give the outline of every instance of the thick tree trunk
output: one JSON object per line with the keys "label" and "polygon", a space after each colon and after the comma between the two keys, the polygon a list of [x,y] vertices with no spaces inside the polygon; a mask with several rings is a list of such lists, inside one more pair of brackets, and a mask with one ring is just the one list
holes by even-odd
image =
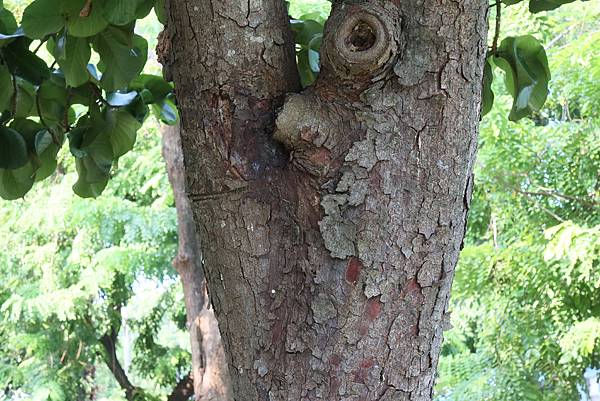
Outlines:
{"label": "thick tree trunk", "polygon": [[175,80],[182,119],[182,139],[188,192],[200,236],[209,290],[222,330],[236,400],[430,400],[444,328],[448,323],[447,306],[454,269],[464,234],[477,137],[483,60],[485,55],[487,1],[479,0],[424,2],[420,0],[334,1],[321,52],[322,70],[315,86],[299,94],[285,95],[298,89],[293,46],[283,0],[215,1],[167,0],[168,32],[173,46],[167,64]]}
{"label": "thick tree trunk", "polygon": [[[195,399],[205,401],[226,401],[231,399],[229,378],[222,344],[216,319],[210,305],[206,290],[206,284],[201,261],[200,242],[196,232],[190,203],[185,192],[183,156],[181,149],[181,141],[178,127],[163,127],[163,156],[167,165],[168,176],[173,190],[177,211],[179,245],[178,254],[174,261],[174,265],[179,274],[183,287],[187,318],[187,323],[190,334],[192,355],[192,365],[193,391],[189,391],[186,397],[178,398],[188,400],[191,394],[195,394]],[[188,383],[182,381],[179,385],[183,390],[172,394],[185,394]]]}

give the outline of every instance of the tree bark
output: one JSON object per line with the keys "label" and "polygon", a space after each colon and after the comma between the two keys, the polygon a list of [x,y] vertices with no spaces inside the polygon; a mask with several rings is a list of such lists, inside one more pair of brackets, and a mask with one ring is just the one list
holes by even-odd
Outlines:
{"label": "tree bark", "polygon": [[[179,127],[164,126],[163,131],[163,157],[166,163],[169,180],[173,190],[176,205],[177,215],[179,249],[173,264],[178,272],[182,283],[186,308],[187,322],[191,342],[193,391],[187,392],[187,400],[193,393],[196,400],[209,401],[226,401],[231,399],[229,377],[217,322],[210,304],[206,290],[206,284],[201,261],[200,240],[196,232],[190,203],[185,192],[184,168]],[[181,382],[179,386],[185,394],[187,386]],[[180,400],[184,396],[178,396]]]}
{"label": "tree bark", "polygon": [[216,1],[167,0],[168,32],[172,47],[165,64],[174,77],[182,120],[182,142],[186,174],[186,187],[202,244],[206,277],[223,336],[236,400],[412,400],[430,401],[444,329],[448,324],[447,307],[451,284],[466,225],[477,139],[483,62],[485,55],[487,2],[480,0],[425,2],[418,0],[335,1],[325,30],[321,52],[322,70],[315,85],[299,94],[293,42],[282,0]]}

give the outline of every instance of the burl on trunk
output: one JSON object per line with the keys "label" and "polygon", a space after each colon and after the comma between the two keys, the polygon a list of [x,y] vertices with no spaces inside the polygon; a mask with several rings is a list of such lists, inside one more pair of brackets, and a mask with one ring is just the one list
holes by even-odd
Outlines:
{"label": "burl on trunk", "polygon": [[169,36],[172,46],[165,65],[173,74],[182,120],[182,136],[187,186],[201,243],[208,286],[223,336],[236,400],[430,400],[444,328],[448,323],[447,306],[453,274],[465,230],[477,141],[483,61],[486,52],[486,0],[437,1],[407,0],[335,1],[324,35],[321,56],[322,70],[315,85],[299,93],[293,41],[283,0],[171,0],[167,2]]}

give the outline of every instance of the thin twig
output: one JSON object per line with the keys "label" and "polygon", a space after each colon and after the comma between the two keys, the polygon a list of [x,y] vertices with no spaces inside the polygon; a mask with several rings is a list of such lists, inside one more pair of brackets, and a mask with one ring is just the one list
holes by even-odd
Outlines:
{"label": "thin twig", "polygon": [[493,55],[497,55],[497,49],[501,25],[500,27],[501,21],[501,1],[497,1],[495,5],[496,10],[495,23],[495,31],[491,51]]}

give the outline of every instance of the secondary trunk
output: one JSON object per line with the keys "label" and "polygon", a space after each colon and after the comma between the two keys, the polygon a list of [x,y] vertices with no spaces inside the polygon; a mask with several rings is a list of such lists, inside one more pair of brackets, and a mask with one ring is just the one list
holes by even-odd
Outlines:
{"label": "secondary trunk", "polygon": [[285,95],[298,90],[293,44],[283,0],[215,1],[167,0],[169,38],[172,45],[165,63],[173,75],[182,119],[182,139],[188,192],[200,236],[209,290],[223,335],[236,400],[430,400],[444,328],[448,320],[446,311],[453,274],[464,234],[470,195],[471,174],[476,148],[483,60],[485,55],[487,2],[480,0],[425,2],[419,0],[335,1],[325,32],[321,52],[322,71],[315,85],[299,94]]}
{"label": "secondary trunk", "polygon": [[182,283],[186,307],[187,323],[191,342],[193,386],[183,380],[179,385],[181,391],[173,392],[168,401],[187,400],[193,394],[197,400],[208,401],[225,401],[231,399],[229,377],[222,343],[217,323],[206,292],[206,283],[202,268],[200,244],[196,231],[190,204],[185,193],[184,168],[179,127],[163,127],[162,153],[166,163],[169,180],[173,190],[177,212],[179,249],[173,264],[178,272]]}

